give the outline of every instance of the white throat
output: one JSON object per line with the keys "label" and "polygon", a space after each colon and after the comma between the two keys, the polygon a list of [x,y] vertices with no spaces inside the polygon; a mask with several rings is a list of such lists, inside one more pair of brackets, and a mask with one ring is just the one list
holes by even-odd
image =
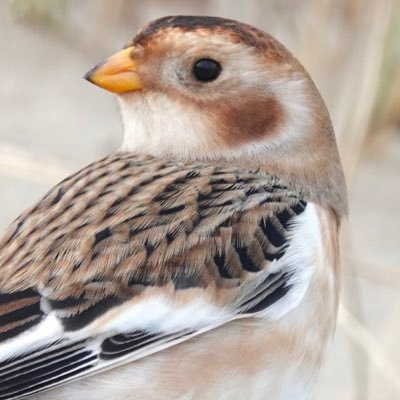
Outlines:
{"label": "white throat", "polygon": [[[122,150],[159,156],[172,155],[181,159],[191,158],[206,151],[206,143],[210,141],[203,137],[208,130],[206,121],[201,117],[200,113],[191,112],[186,108],[181,107],[178,102],[173,101],[161,93],[144,95],[139,93],[133,93],[119,98],[124,132]],[[134,100],[126,96],[135,96]]]}

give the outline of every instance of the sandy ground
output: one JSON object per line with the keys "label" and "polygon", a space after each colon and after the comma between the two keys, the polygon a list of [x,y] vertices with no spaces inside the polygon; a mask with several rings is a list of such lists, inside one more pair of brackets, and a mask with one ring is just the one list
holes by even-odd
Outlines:
{"label": "sandy ground", "polygon": [[[4,9],[4,3],[0,3],[0,23],[2,34],[0,41],[0,74],[2,78],[0,100],[0,229],[4,229],[17,215],[36,200],[60,178],[117,147],[121,137],[117,108],[112,96],[90,85],[81,78],[88,68],[103,57],[101,49],[85,52],[78,46],[72,46],[61,38],[50,35],[47,30],[34,29],[13,23]],[[400,399],[400,348],[398,339],[400,331],[400,245],[399,241],[400,207],[400,139],[394,135],[392,142],[373,157],[364,157],[350,186],[350,218],[345,226],[342,304],[344,308],[340,316],[336,336],[319,384],[316,398],[328,400],[387,400]],[[115,43],[115,48],[119,48],[122,42]]]}

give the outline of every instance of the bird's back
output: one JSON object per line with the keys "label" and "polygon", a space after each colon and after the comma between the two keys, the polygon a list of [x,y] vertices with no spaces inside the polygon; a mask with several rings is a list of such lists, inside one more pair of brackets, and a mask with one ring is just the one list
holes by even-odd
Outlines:
{"label": "bird's back", "polygon": [[[302,398],[320,364],[322,353],[334,326],[336,303],[335,262],[336,228],[329,212],[311,202],[274,176],[225,164],[179,163],[147,156],[118,153],[91,165],[60,183],[38,203],[18,218],[2,239],[0,254],[0,294],[3,304],[0,317],[2,358],[0,398],[17,398],[79,378],[77,382],[36,395],[38,399],[63,398],[64,392],[88,399],[110,398],[157,398],[161,387],[165,398],[241,399],[243,393],[252,393],[250,398],[263,398],[263,393],[280,393],[280,398]],[[40,333],[47,325],[54,330]]]}

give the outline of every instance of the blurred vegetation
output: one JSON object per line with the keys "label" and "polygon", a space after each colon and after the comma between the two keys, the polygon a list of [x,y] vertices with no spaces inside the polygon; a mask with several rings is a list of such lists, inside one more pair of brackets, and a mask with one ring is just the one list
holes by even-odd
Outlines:
{"label": "blurred vegetation", "polygon": [[64,14],[67,4],[67,0],[9,0],[12,16],[17,20],[21,20],[33,22],[33,21],[47,24],[51,24],[60,19]]}
{"label": "blurred vegetation", "polygon": [[393,126],[400,127],[400,47],[399,43],[400,33],[400,2],[396,1],[393,5],[390,23],[388,29],[381,75],[380,76],[380,83],[377,95],[374,116],[375,117],[371,124],[371,134],[380,130],[384,130]]}

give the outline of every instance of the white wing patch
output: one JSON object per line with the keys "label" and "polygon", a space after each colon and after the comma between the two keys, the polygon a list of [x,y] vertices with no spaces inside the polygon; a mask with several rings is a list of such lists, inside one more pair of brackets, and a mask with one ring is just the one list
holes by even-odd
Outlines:
{"label": "white wing patch", "polygon": [[273,262],[270,269],[271,273],[277,273],[278,271],[285,270],[291,275],[286,284],[292,287],[285,296],[278,302],[265,309],[262,315],[268,318],[275,319],[280,318],[299,304],[303,298],[308,286],[315,264],[314,257],[321,245],[319,221],[317,215],[314,203],[308,203],[303,213],[293,218],[292,228],[289,232],[289,245],[284,255],[280,260]]}
{"label": "white wing patch", "polygon": [[51,313],[40,323],[36,326],[21,334],[12,339],[6,341],[0,344],[0,362],[11,358],[19,356],[22,354],[30,352],[61,339],[64,332],[61,322],[55,317],[54,313]]}
{"label": "white wing patch", "polygon": [[207,326],[212,325],[219,321],[226,321],[232,318],[233,314],[219,308],[209,303],[203,298],[194,299],[194,301],[185,305],[176,304],[161,296],[158,296],[138,302],[128,303],[114,308],[85,328],[85,332],[90,335],[102,334],[104,332],[110,334],[132,332],[136,330],[162,332],[168,332],[172,333],[187,330],[197,330]]}

